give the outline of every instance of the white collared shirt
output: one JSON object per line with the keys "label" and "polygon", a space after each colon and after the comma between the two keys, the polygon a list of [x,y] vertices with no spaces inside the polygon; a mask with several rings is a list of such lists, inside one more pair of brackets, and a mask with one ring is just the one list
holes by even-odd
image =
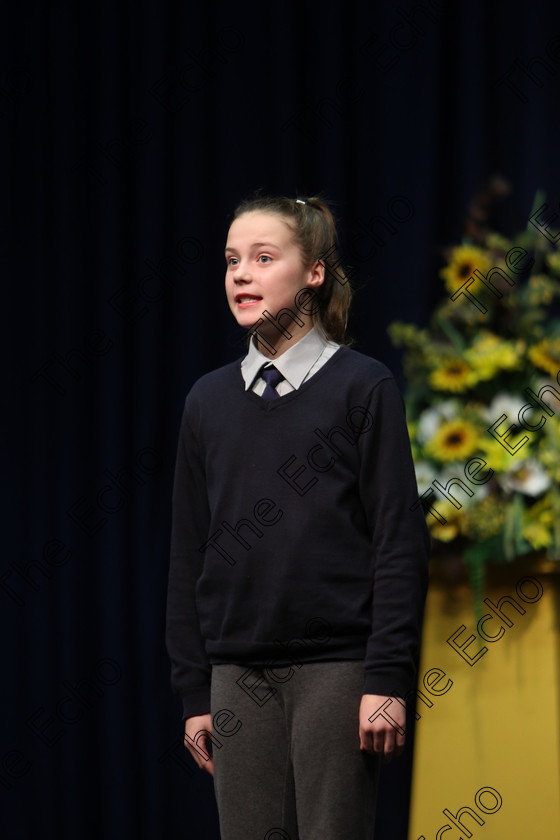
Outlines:
{"label": "white collared shirt", "polygon": [[266,386],[265,382],[258,374],[263,365],[272,365],[281,373],[284,378],[275,388],[280,397],[298,388],[318,371],[339,348],[339,344],[325,339],[314,326],[306,335],[291,346],[276,359],[270,359],[257,349],[252,337],[247,355],[241,362],[241,371],[245,384],[245,390],[252,388],[253,392],[261,396]]}

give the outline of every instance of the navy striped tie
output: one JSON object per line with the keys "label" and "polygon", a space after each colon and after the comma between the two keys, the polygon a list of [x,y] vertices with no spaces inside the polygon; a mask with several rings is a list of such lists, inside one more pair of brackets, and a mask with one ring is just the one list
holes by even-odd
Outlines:
{"label": "navy striped tie", "polygon": [[283,375],[273,366],[262,369],[260,376],[266,382],[266,386],[261,396],[266,400],[271,400],[276,399],[280,396],[276,390],[276,386],[284,379]]}

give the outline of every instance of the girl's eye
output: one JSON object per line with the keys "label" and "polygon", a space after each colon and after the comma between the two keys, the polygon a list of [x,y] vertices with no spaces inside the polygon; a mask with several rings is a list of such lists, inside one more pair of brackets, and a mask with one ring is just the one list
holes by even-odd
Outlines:
{"label": "girl's eye", "polygon": [[233,257],[229,257],[227,260],[227,265],[229,266],[236,265],[237,263],[237,258]]}
{"label": "girl's eye", "polygon": [[270,261],[271,259],[272,258],[267,255],[260,255],[259,260],[261,260]]}

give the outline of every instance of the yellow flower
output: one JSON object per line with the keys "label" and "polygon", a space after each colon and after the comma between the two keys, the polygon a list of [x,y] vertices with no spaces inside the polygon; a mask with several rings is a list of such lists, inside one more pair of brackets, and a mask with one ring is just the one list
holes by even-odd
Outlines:
{"label": "yellow flower", "polygon": [[469,538],[476,541],[483,541],[492,537],[498,534],[503,530],[505,521],[505,509],[503,503],[493,495],[489,495],[479,503],[466,509],[464,518],[461,529],[462,533]]}
{"label": "yellow flower", "polygon": [[466,390],[476,383],[477,379],[476,375],[470,365],[466,363],[463,359],[458,358],[449,360],[432,372],[429,377],[429,383],[432,388],[436,390],[458,393]]}
{"label": "yellow flower", "polygon": [[558,286],[558,282],[544,274],[535,274],[530,277],[527,284],[528,292],[528,302],[530,306],[549,305],[553,300],[555,295],[559,294]]}
{"label": "yellow flower", "polygon": [[410,348],[421,346],[431,339],[427,330],[423,330],[412,324],[406,324],[402,322],[396,321],[389,326],[387,331],[393,343],[397,346],[406,346]]}
{"label": "yellow flower", "polygon": [[[489,434],[482,436],[478,447],[482,452],[487,465],[484,469],[491,469],[496,473],[506,472],[511,469],[512,455],[502,443]],[[519,436],[508,436],[508,444],[514,447],[519,440]],[[499,429],[502,433],[505,425]]]}
{"label": "yellow flower", "polygon": [[524,343],[520,340],[515,342],[503,340],[489,331],[483,331],[473,345],[465,351],[465,359],[472,367],[479,380],[491,380],[500,370],[511,370],[521,366]]}
{"label": "yellow flower", "polygon": [[555,377],[560,369],[560,338],[549,339],[545,338],[537,344],[532,346],[528,351],[529,358],[535,366],[545,371]]}
{"label": "yellow flower", "polygon": [[524,539],[536,550],[544,549],[551,545],[553,540],[551,531],[544,525],[539,523],[531,523],[522,528],[521,533]]}
{"label": "yellow flower", "polygon": [[426,453],[440,462],[462,461],[468,458],[478,447],[479,436],[475,427],[469,422],[459,418],[442,423],[434,436],[425,446]]}
{"label": "yellow flower", "polygon": [[560,252],[555,252],[547,255],[546,261],[552,271],[557,274],[560,274]]}
{"label": "yellow flower", "polygon": [[544,432],[539,438],[538,447],[538,460],[546,470],[553,482],[560,484],[560,417],[556,414],[552,417],[547,417]]}
{"label": "yellow flower", "polygon": [[504,254],[510,250],[512,246],[512,242],[500,234],[495,232],[491,232],[487,235],[485,243],[488,248],[495,251],[502,251]]}
{"label": "yellow flower", "polygon": [[450,542],[459,536],[461,529],[461,523],[464,514],[462,509],[458,509],[448,501],[445,500],[437,503],[436,509],[441,518],[446,520],[442,523],[430,513],[427,514],[427,523],[431,534],[434,538],[444,542]]}
{"label": "yellow flower", "polygon": [[554,514],[552,509],[550,495],[548,494],[525,510],[524,517],[528,524],[536,522],[542,525],[551,526],[554,522]]}
{"label": "yellow flower", "polygon": [[[550,448],[547,441],[543,438],[544,443],[539,448],[539,460],[542,465],[552,480],[552,481],[560,484],[560,459],[559,452]],[[547,418],[547,423],[550,423],[550,418]]]}
{"label": "yellow flower", "polygon": [[462,287],[471,276],[476,268],[485,275],[486,275],[492,266],[485,252],[479,248],[467,245],[454,248],[451,253],[451,259],[449,265],[444,268],[440,271],[440,276],[444,279],[447,290],[452,294]]}
{"label": "yellow flower", "polygon": [[554,515],[552,510],[549,496],[547,495],[524,511],[524,523],[521,531],[522,535],[531,545],[536,550],[547,548],[553,543],[553,539]]}

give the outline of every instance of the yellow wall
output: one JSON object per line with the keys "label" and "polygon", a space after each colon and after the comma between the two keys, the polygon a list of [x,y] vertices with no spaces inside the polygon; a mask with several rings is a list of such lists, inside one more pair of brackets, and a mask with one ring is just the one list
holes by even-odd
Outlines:
{"label": "yellow wall", "polygon": [[[421,658],[419,687],[434,705],[430,708],[419,701],[416,737],[409,840],[438,838],[454,840],[470,836],[455,827],[438,835],[438,829],[450,822],[442,812],[447,808],[455,815],[460,807],[468,806],[485,821],[482,827],[467,815],[463,819],[474,840],[533,840],[559,840],[560,834],[560,690],[559,597],[558,576],[518,569],[484,592],[495,602],[503,595],[512,595],[527,612],[520,616],[511,606],[502,608],[515,625],[506,629],[503,638],[491,643],[480,640],[489,650],[471,667],[446,641],[463,623],[468,629],[457,641],[458,645],[477,632],[471,597],[467,586],[449,586],[432,579],[428,596]],[[535,603],[524,603],[515,592],[515,583],[527,573],[540,580],[543,588],[542,597]],[[491,815],[476,807],[474,796],[483,787],[493,787],[502,798],[501,808]],[[448,675],[433,687],[443,689],[449,677],[454,683],[443,696],[432,696],[421,686],[424,674],[435,667]],[[498,620],[482,625],[489,635],[500,632]],[[496,803],[491,794],[482,794],[482,802],[490,811]],[[478,638],[467,650],[473,656],[479,649]],[[538,591],[528,585],[524,591],[531,597]]]}

